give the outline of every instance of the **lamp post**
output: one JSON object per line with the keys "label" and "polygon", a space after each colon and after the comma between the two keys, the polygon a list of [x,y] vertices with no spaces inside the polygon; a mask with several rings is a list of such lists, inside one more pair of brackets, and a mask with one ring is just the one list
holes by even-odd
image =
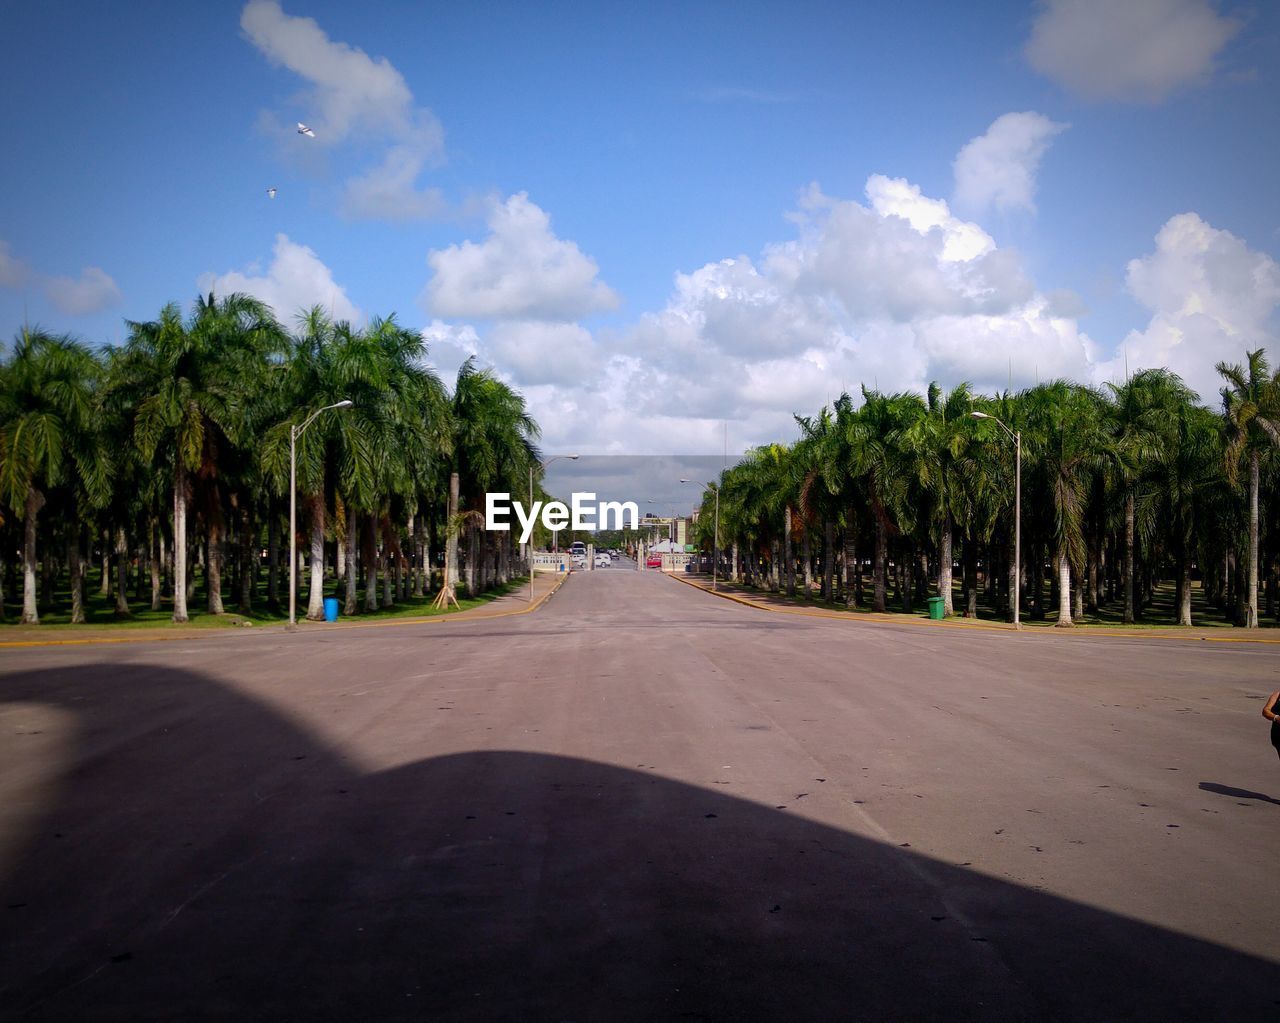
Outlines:
{"label": "lamp post", "polygon": [[[715,512],[712,555],[713,573],[713,592],[717,590],[718,562],[718,534],[719,512],[719,498],[720,488],[718,483],[704,487],[704,495],[707,490],[714,490],[715,496]],[[694,481],[689,479],[681,479],[679,483],[686,484]]]}
{"label": "lamp post", "polygon": [[348,399],[344,399],[336,403],[317,409],[300,425],[292,425],[290,429],[290,587],[289,596],[289,620],[288,627],[291,631],[296,628],[296,586],[297,564],[296,535],[296,441],[315,419],[326,410],[350,408],[354,403]]}
{"label": "lamp post", "polygon": [[[531,532],[526,551],[529,570],[529,603],[533,602],[534,584],[533,539]],[[558,459],[575,460],[579,458],[578,454],[569,455],[555,456],[538,464],[541,471],[545,472],[547,467]],[[530,514],[533,506],[534,466],[531,462],[529,469],[529,501],[528,508]]]}
{"label": "lamp post", "polygon": [[1013,624],[1015,629],[1020,629],[1020,598],[1021,576],[1020,537],[1020,513],[1021,431],[1013,431],[999,418],[980,411],[973,411],[969,414],[974,418],[994,421],[1014,440],[1016,453],[1015,484],[1015,550],[1014,583],[1012,587],[1013,613]]}

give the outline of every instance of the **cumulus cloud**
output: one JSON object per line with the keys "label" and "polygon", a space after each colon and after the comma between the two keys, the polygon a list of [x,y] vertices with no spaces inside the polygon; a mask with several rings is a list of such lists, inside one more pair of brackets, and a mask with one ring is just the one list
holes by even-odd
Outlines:
{"label": "cumulus cloud", "polygon": [[60,311],[73,315],[84,315],[100,311],[118,304],[122,301],[122,295],[115,281],[100,268],[91,266],[83,269],[78,279],[60,276],[45,278],[43,283],[46,294]]}
{"label": "cumulus cloud", "polygon": [[488,219],[490,234],[481,244],[468,241],[429,253],[428,261],[434,273],[425,290],[425,303],[435,316],[465,319],[509,319],[571,321],[593,312],[614,308],[618,300],[612,289],[597,279],[598,265],[572,242],[557,238],[550,228],[550,217],[522,192],[492,206]]}
{"label": "cumulus cloud", "polygon": [[1046,0],[1036,18],[1025,54],[1033,68],[1070,90],[1088,99],[1145,102],[1159,102],[1179,88],[1208,80],[1213,70],[1215,59],[1241,26],[1236,20],[1221,16],[1208,0]]}
{"label": "cumulus cloud", "polygon": [[428,361],[444,381],[449,382],[455,378],[458,370],[468,358],[477,357],[489,361],[482,349],[481,341],[474,327],[469,324],[452,324],[436,319],[420,332],[427,345]]}
{"label": "cumulus cloud", "polygon": [[300,99],[299,116],[317,131],[314,144],[327,148],[351,141],[385,143],[381,161],[346,183],[342,212],[353,217],[411,221],[437,215],[442,205],[438,191],[417,188],[421,172],[443,155],[443,130],[432,111],[418,104],[400,72],[385,58],[372,58],[358,48],[330,39],[314,19],[287,15],[276,0],[250,0],[241,13],[241,27],[249,41],[273,63],[283,66],[308,82],[310,88]]}
{"label": "cumulus cloud", "polygon": [[31,286],[38,287],[58,310],[69,315],[86,315],[104,310],[120,303],[123,296],[116,282],[101,268],[94,266],[83,267],[78,278],[48,275],[34,271],[23,261],[13,255],[7,242],[0,241],[0,286],[16,290]]}
{"label": "cumulus cloud", "polygon": [[1053,138],[1067,127],[1035,112],[1006,113],[995,120],[984,134],[973,139],[960,150],[953,164],[955,180],[955,199],[958,205],[976,213],[993,207],[998,210],[1021,209],[1034,212],[1035,183],[1040,163]]}
{"label": "cumulus cloud", "polygon": [[[1060,375],[1089,380],[1097,348],[1075,321],[1070,293],[1041,294],[1029,280],[1015,251],[1000,248],[978,224],[956,217],[945,201],[930,197],[908,181],[873,174],[861,200],[832,198],[813,186],[803,193],[794,216],[798,237],[768,246],[757,260],[738,255],[676,276],[669,301],[602,346],[610,355],[601,382],[572,401],[575,412],[592,407],[634,444],[657,445],[684,424],[687,444],[719,441],[718,423],[730,419],[735,446],[794,436],[793,412],[809,413],[862,383],[885,390],[922,389],[934,378],[951,385],[967,379],[983,389],[1018,387]],[[587,447],[594,439],[555,423],[553,406],[548,435],[564,428],[563,443]],[[614,435],[596,430],[595,444]]]}
{"label": "cumulus cloud", "polygon": [[0,287],[19,289],[25,286],[31,278],[31,273],[29,268],[24,262],[13,256],[9,244],[0,239]]}
{"label": "cumulus cloud", "polygon": [[1280,266],[1267,254],[1250,249],[1245,242],[1228,231],[1212,227],[1194,212],[1172,216],[1155,237],[1155,251],[1128,263],[1127,286],[1132,295],[1153,313],[1145,330],[1129,332],[1113,359],[1098,366],[1095,374],[1099,380],[1121,380],[1125,370],[1164,366],[1176,372],[1206,400],[1212,400],[1222,382],[1214,370],[1216,362],[1241,362],[1245,350],[1277,345],[1275,314],[1280,305]]}
{"label": "cumulus cloud", "polygon": [[220,295],[238,292],[252,295],[271,306],[283,323],[288,324],[298,313],[316,305],[324,307],[334,319],[355,322],[363,321],[363,313],[349,299],[344,288],[336,283],[330,270],[309,247],[294,242],[282,233],[276,236],[271,262],[264,272],[255,264],[242,271],[231,271],[221,274],[208,273],[201,275],[197,282],[200,290]]}
{"label": "cumulus cloud", "polygon": [[596,376],[596,354],[590,332],[577,323],[553,323],[538,321],[506,321],[495,326],[489,338],[489,351],[495,363],[523,384],[573,384],[592,379]]}

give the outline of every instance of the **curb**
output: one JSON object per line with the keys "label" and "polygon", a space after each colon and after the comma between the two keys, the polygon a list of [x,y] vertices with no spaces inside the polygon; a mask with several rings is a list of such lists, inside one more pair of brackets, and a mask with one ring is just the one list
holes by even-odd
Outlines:
{"label": "curb", "polygon": [[1143,639],[1189,642],[1240,643],[1270,645],[1280,645],[1280,638],[1221,636],[1196,636],[1136,630],[1132,632],[1103,631],[1093,626],[1083,626],[1080,631],[1068,633],[1039,627],[1029,629],[1015,630],[1009,625],[984,624],[942,620],[936,621],[908,617],[904,618],[856,616],[841,612],[770,606],[735,594],[713,591],[697,582],[669,573],[664,573],[674,579],[709,595],[765,612],[844,621],[862,625],[889,624],[1003,633],[1017,635],[1033,635],[1067,637]]}
{"label": "curb", "polygon": [[[304,629],[321,628],[326,632],[385,627],[429,624],[446,622],[463,623],[491,620],[529,614],[539,610],[560,588],[569,577],[568,572],[560,577],[555,585],[530,605],[518,609],[464,618],[456,614],[409,617],[375,621],[338,624],[308,623]],[[166,642],[172,641],[200,639],[211,636],[244,635],[231,628],[193,630],[170,635],[135,637],[125,636],[107,637],[0,641],[0,649]],[[284,626],[268,626],[251,631],[252,635],[272,635],[272,630],[284,631]]]}

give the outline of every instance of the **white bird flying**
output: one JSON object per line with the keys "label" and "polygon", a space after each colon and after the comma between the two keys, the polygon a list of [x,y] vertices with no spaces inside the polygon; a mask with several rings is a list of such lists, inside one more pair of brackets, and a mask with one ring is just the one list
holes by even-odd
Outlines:
{"label": "white bird flying", "polygon": [[298,121],[297,126],[297,133],[312,138],[316,137],[314,131],[306,125]]}
{"label": "white bird flying", "polygon": [[273,200],[276,196],[278,190],[274,187],[269,187],[266,191],[269,198]]}

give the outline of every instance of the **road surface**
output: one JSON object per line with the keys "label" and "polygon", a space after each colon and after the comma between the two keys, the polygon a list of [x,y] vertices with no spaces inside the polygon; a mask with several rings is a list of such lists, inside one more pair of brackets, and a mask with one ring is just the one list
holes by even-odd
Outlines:
{"label": "road surface", "polygon": [[743,608],[651,572],[611,569],[577,575],[537,614],[484,621],[296,634],[220,634],[155,644],[4,651],[0,658],[0,1019],[279,1019],[1274,1019],[1280,1016],[1280,926],[1276,925],[1280,768],[1258,710],[1280,679],[1275,647],[996,633],[797,618]]}

